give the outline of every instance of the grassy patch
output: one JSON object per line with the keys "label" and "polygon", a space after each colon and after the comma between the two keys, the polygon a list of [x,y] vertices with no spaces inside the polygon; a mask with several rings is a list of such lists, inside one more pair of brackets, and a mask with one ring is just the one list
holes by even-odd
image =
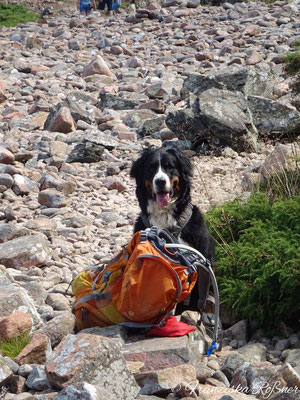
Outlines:
{"label": "grassy patch", "polygon": [[292,73],[296,73],[300,71],[300,50],[298,50],[292,53],[289,53],[284,56],[284,60],[286,64],[286,68],[288,72]]}
{"label": "grassy patch", "polygon": [[291,47],[300,47],[300,40],[295,40],[291,45]]}
{"label": "grassy patch", "polygon": [[9,358],[13,359],[22,351],[24,347],[28,345],[31,340],[31,338],[28,333],[27,333],[23,335],[15,338],[10,339],[6,341],[1,341],[0,344],[0,351],[3,356],[11,357]]}
{"label": "grassy patch", "polygon": [[24,5],[20,4],[8,4],[0,3],[0,26],[15,26],[22,23],[33,22],[37,22],[40,18],[39,14],[34,13],[28,10]]}

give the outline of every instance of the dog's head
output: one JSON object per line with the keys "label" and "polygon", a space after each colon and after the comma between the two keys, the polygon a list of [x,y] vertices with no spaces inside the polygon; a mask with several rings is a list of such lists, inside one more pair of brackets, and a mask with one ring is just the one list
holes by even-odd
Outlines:
{"label": "dog's head", "polygon": [[183,197],[189,201],[190,187],[190,178],[192,175],[192,166],[190,161],[184,154],[173,148],[165,149],[145,150],[137,161],[133,163],[130,174],[136,180],[137,188],[136,193],[140,203],[148,199],[153,199],[161,207],[165,207]]}

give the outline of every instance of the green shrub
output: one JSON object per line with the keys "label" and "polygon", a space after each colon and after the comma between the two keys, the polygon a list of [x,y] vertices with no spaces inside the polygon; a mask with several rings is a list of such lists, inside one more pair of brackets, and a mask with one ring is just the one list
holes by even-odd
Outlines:
{"label": "green shrub", "polygon": [[40,18],[38,14],[31,12],[22,4],[8,4],[0,3],[0,26],[15,26],[21,23],[33,22],[37,22]]}
{"label": "green shrub", "polygon": [[12,338],[6,341],[1,341],[0,344],[0,353],[4,356],[9,357],[13,360],[23,349],[31,340],[31,337],[27,333],[23,335],[18,337]]}
{"label": "green shrub", "polygon": [[299,246],[300,232],[300,197],[270,200],[265,193],[257,193],[251,195],[250,199],[246,202],[239,199],[221,206],[217,206],[210,210],[206,215],[210,229],[217,242],[217,276],[220,292],[220,301],[228,308],[232,309],[239,319],[258,320],[261,324],[269,329],[277,324],[279,320],[286,321],[296,314],[299,306],[300,256]]}
{"label": "green shrub", "polygon": [[291,47],[300,47],[300,40],[295,40],[292,44],[291,42]]}
{"label": "green shrub", "polygon": [[[290,53],[286,54],[284,57],[284,61],[286,64],[285,68],[288,73],[294,75],[294,81],[292,85],[291,86],[293,91],[297,93],[300,93],[300,50]],[[299,41],[297,41],[295,46],[296,48],[298,44],[299,46]]]}
{"label": "green shrub", "polygon": [[286,62],[287,66],[287,71],[290,72],[295,73],[300,71],[300,50],[297,50],[297,51],[290,53],[286,54],[284,57],[284,61]]}

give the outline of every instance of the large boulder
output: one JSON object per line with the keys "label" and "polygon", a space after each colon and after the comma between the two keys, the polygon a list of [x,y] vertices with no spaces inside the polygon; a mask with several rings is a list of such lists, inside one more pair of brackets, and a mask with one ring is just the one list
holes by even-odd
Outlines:
{"label": "large boulder", "polygon": [[85,382],[102,387],[112,393],[112,399],[134,399],[139,392],[139,388],[120,351],[119,347],[109,339],[104,337],[90,334],[81,333],[77,335],[69,335],[65,337],[57,347],[53,355],[46,365],[46,371],[50,385],[56,388],[62,389],[73,383],[80,382]]}
{"label": "large boulder", "polygon": [[175,134],[179,139],[186,140],[190,140],[194,143],[200,142],[206,140],[214,146],[228,146],[239,152],[242,151],[255,151],[258,149],[257,138],[258,134],[256,129],[252,122],[246,99],[241,92],[234,92],[227,90],[212,88],[199,94],[192,105],[188,110],[180,110],[173,113],[169,113],[166,119],[166,124]]}
{"label": "large boulder", "polygon": [[252,95],[256,95],[268,97],[271,97],[273,92],[273,81],[270,72],[258,69],[259,68],[244,68],[239,70],[227,71],[220,71],[215,74],[202,75],[198,74],[191,74],[183,83],[181,91],[181,97],[184,99],[188,98],[190,92],[197,95],[211,88],[222,89],[233,91],[241,91],[245,96]]}
{"label": "large boulder", "polygon": [[248,96],[248,106],[251,112],[253,118],[253,122],[257,129],[260,136],[265,136],[273,138],[280,138],[285,137],[292,139],[296,138],[300,132],[300,114],[294,107],[283,104],[278,101],[274,101],[268,98],[263,97],[261,96]]}

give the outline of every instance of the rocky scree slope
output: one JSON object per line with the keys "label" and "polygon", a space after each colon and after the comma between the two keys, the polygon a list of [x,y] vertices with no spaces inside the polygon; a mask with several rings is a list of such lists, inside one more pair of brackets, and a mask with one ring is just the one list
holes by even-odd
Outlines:
{"label": "rocky scree slope", "polygon": [[[191,338],[134,340],[118,327],[74,335],[74,316],[69,312],[73,300],[69,287],[72,277],[87,266],[113,255],[131,237],[133,223],[139,211],[135,196],[135,187],[129,176],[130,165],[144,146],[176,143],[189,154],[194,165],[193,200],[204,211],[211,205],[242,195],[247,196],[252,184],[261,179],[266,168],[283,168],[297,149],[299,113],[289,88],[290,78],[284,74],[281,57],[298,38],[299,8],[298,3],[225,3],[220,7],[200,7],[196,1],[180,2],[171,0],[161,5],[152,3],[146,8],[108,18],[93,14],[87,18],[80,18],[75,8],[65,8],[65,15],[13,28],[2,27],[0,33],[0,265],[0,330],[2,338],[33,329],[35,334],[28,348],[13,361],[0,357],[0,385],[4,399],[89,398],[142,398],[159,395],[168,399],[193,396],[218,400],[226,395],[238,399],[264,398],[261,388],[279,381],[282,388],[292,389],[284,398],[295,399],[299,395],[293,387],[299,387],[299,334],[282,324],[281,334],[270,340],[260,328],[242,321],[225,331],[224,351],[208,358],[201,354],[210,343],[202,328]],[[229,385],[240,385],[248,395],[229,391]],[[189,313],[183,318],[190,323],[195,323],[195,315]],[[271,399],[279,399],[281,394],[273,392]],[[186,384],[197,383],[194,392]],[[274,139],[285,144],[274,145]],[[82,351],[87,342],[90,349]]]}

